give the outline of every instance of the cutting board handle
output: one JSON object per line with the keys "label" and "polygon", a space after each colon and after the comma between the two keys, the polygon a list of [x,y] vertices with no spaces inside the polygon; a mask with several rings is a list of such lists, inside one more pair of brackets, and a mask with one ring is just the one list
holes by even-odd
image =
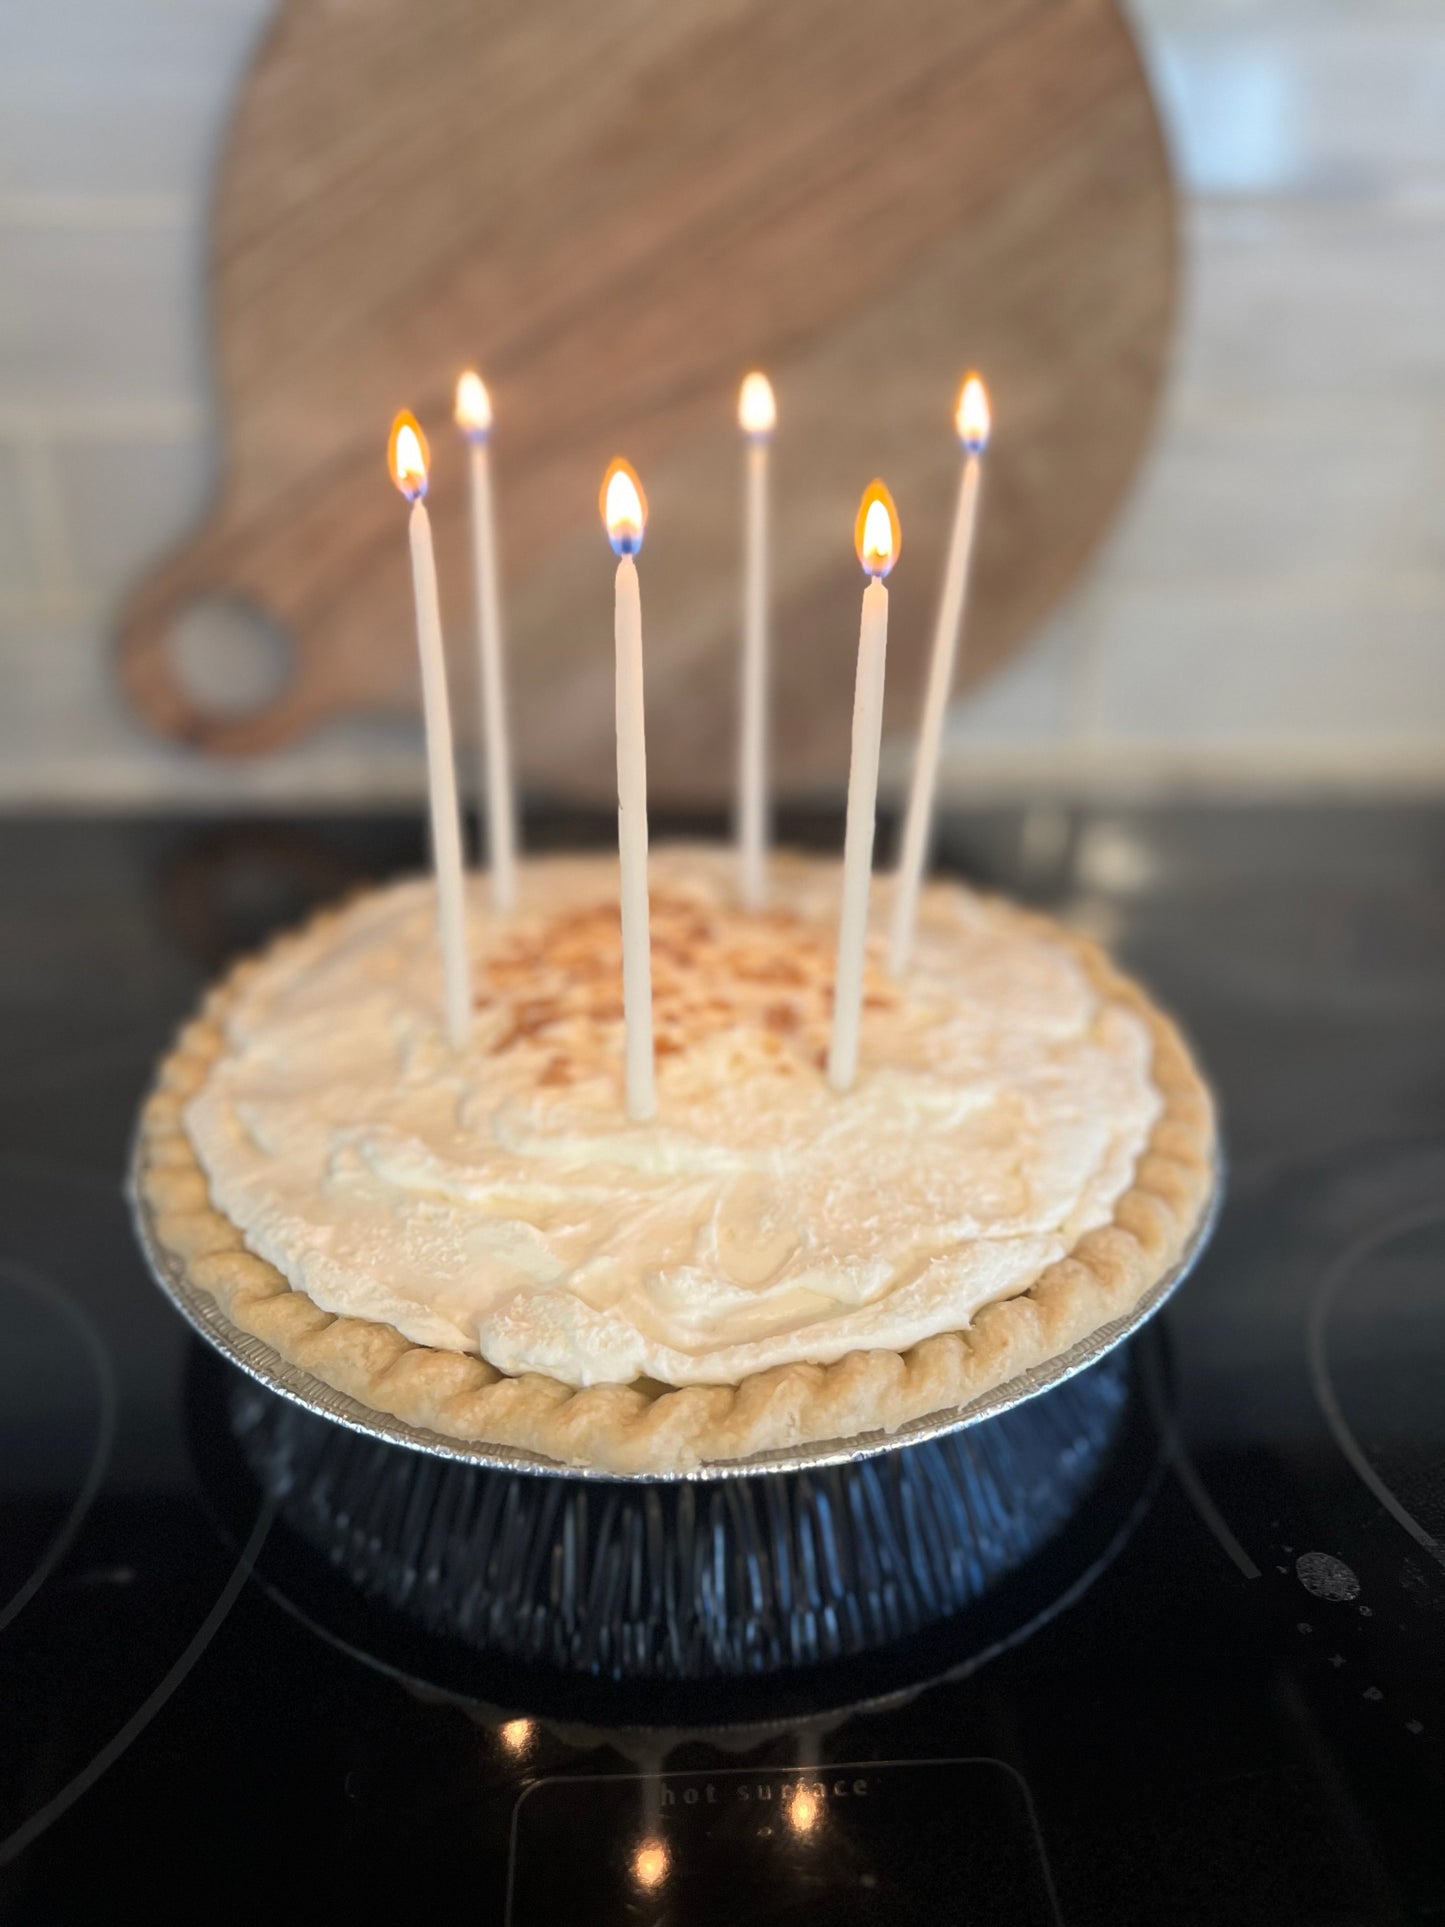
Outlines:
{"label": "cutting board handle", "polygon": [[[214,755],[244,757],[267,751],[313,727],[329,709],[334,695],[310,669],[316,657],[304,647],[304,630],[291,623],[254,584],[234,579],[232,565],[244,552],[223,509],[219,509],[133,590],[121,609],[116,640],[116,667],[123,689],[143,719],[162,736]],[[247,609],[284,637],[290,664],[283,684],[252,709],[210,709],[184,686],[173,643],[177,626],[193,606],[227,601]]]}

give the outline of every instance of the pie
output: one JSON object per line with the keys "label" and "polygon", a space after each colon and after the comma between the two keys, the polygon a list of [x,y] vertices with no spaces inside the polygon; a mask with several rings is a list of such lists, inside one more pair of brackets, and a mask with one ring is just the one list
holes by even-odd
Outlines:
{"label": "pie", "polygon": [[[238,1328],[363,1405],[456,1440],[484,1441],[619,1475],[664,1475],[811,1442],[885,1431],[972,1400],[1122,1317],[1180,1260],[1201,1223],[1216,1182],[1210,1095],[1173,1023],[1089,941],[1027,910],[946,881],[924,891],[912,969],[901,983],[884,973],[881,938],[869,945],[858,1083],[841,1096],[826,1081],[839,865],[785,852],[773,858],[769,911],[739,908],[730,850],[683,844],[653,851],[650,870],[657,1116],[645,1124],[625,1117],[616,858],[570,855],[525,863],[516,912],[493,916],[478,882],[468,909],[475,1015],[467,1048],[453,1052],[443,1034],[433,885],[411,878],[368,892],[236,966],[180,1034],[142,1113],[138,1180],[157,1241]],[[890,888],[877,880],[872,914],[883,928]]]}

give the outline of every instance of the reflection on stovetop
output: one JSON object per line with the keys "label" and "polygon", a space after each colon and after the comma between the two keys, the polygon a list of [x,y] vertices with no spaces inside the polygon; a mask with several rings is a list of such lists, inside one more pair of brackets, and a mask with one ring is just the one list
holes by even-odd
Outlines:
{"label": "reflection on stovetop", "polygon": [[[252,1918],[659,1921],[809,1919],[1307,1923],[1424,1919],[1445,1911],[1445,1290],[1444,818],[1434,811],[1039,811],[962,818],[944,826],[943,857],[986,882],[1064,909],[1103,934],[1181,1012],[1221,1089],[1232,1158],[1231,1198],[1213,1250],[1135,1359],[1127,1422],[1101,1483],[1033,1561],[968,1611],[832,1669],[788,1668],[743,1696],[725,1681],[671,1697],[658,1681],[579,1680],[448,1641],[297,1531],[288,1495],[258,1480],[230,1420],[253,1394],[192,1341],[143,1273],[118,1188],[127,1134],[150,1060],[192,996],[225,957],[361,877],[417,860],[417,825],[363,821],[240,827],[74,822],[0,825],[6,880],[0,1087],[0,1908],[13,1921]],[[564,841],[586,827],[559,815],[538,819],[539,840]],[[836,820],[819,817],[797,834],[836,840]]]}

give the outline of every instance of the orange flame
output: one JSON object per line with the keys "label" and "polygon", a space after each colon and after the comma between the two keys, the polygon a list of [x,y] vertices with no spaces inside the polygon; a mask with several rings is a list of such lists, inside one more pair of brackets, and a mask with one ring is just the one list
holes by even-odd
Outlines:
{"label": "orange flame", "polygon": [[976,373],[970,372],[964,381],[955,415],[955,425],[960,440],[967,453],[980,454],[987,448],[991,430],[991,414],[987,391],[981,379]]}
{"label": "orange flame", "polygon": [[895,564],[901,547],[901,528],[891,494],[881,480],[875,479],[863,493],[855,525],[855,545],[860,562],[866,572],[875,577],[885,577]]}
{"label": "orange flame", "polygon": [[456,389],[454,415],[456,423],[469,437],[484,438],[491,430],[493,419],[491,401],[485,385],[476,370],[467,370],[459,377]]}
{"label": "orange flame", "polygon": [[429,450],[426,437],[411,411],[402,410],[395,416],[388,443],[388,471],[395,485],[408,501],[415,503],[423,499],[427,491],[429,463]]}
{"label": "orange flame", "polygon": [[789,1825],[795,1833],[805,1836],[811,1834],[817,1827],[821,1818],[820,1807],[817,1797],[809,1788],[800,1786],[786,1809],[786,1817]]}
{"label": "orange flame", "polygon": [[776,426],[777,414],[774,393],[767,376],[760,372],[752,372],[745,377],[740,390],[738,416],[740,428],[750,437],[757,438],[771,436]]}
{"label": "orange flame", "polygon": [[636,472],[623,457],[615,457],[606,471],[599,496],[601,512],[613,549],[619,556],[636,554],[640,550],[647,517],[646,497]]}
{"label": "orange flame", "polygon": [[632,1860],[632,1871],[635,1882],[646,1891],[653,1891],[661,1885],[668,1872],[670,1856],[664,1843],[657,1840],[645,1840],[635,1849]]}

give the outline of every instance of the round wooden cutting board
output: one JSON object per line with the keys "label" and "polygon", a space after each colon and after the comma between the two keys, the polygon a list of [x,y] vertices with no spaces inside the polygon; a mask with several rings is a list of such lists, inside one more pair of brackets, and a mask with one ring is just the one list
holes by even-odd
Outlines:
{"label": "round wooden cutting board", "polygon": [[[1029,635],[1104,532],[1144,442],[1167,348],[1173,281],[1172,199],[1156,120],[1134,47],[1112,0],[712,0],[706,7],[665,0],[288,0],[245,86],[219,178],[212,239],[215,354],[224,418],[224,479],[205,521],[130,598],[118,638],[124,687],[157,730],[211,752],[258,753],[343,711],[418,703],[403,506],[387,479],[383,446],[394,409],[412,405],[433,438],[432,503],[460,729],[472,724],[471,597],[463,452],[449,419],[456,374],[475,363],[490,385],[514,726],[530,788],[599,799],[613,791],[611,555],[597,516],[597,487],[609,457],[625,452],[645,478],[651,509],[643,572],[650,788],[659,800],[718,801],[734,775],[741,492],[736,385],[754,364],[772,373],[781,412],[775,459],[775,773],[784,794],[843,781],[862,578],[850,546],[857,496],[874,473],[890,482],[904,530],[893,590],[887,726],[913,727],[959,463],[950,414],[966,366],[986,373],[996,414],[966,673],[981,675]],[[195,600],[239,597],[277,622],[292,644],[291,678],[273,702],[242,716],[205,713],[177,681],[170,633]]]}

